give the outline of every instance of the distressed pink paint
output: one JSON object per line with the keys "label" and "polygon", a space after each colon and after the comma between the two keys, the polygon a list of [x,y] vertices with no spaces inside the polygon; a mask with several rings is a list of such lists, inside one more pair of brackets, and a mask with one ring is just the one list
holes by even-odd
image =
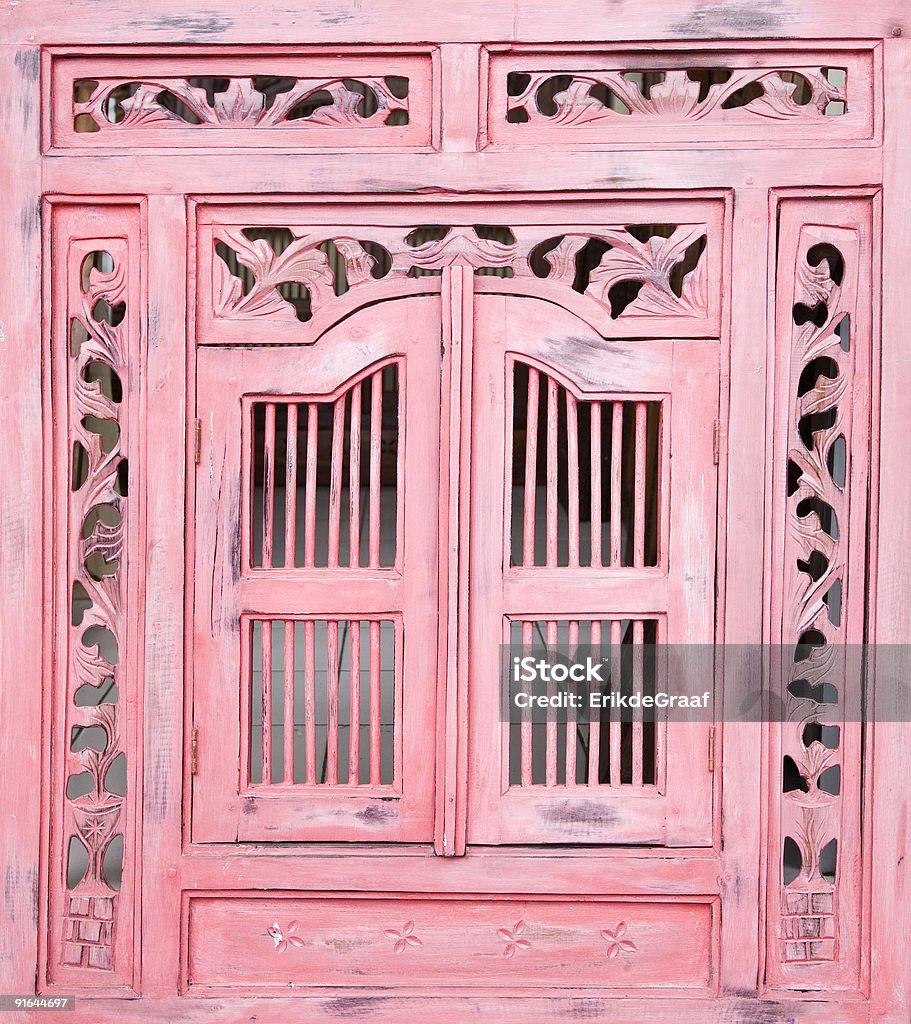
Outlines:
{"label": "distressed pink paint", "polygon": [[[861,42],[853,8],[786,1],[760,14],[739,3],[613,4],[609,27],[583,2],[407,8],[393,0],[292,16],[271,0],[250,14],[217,0],[108,5],[102,21],[79,0],[14,5],[0,28],[3,138],[0,193],[12,254],[0,283],[4,556],[0,705],[5,897],[0,993],[76,994],[74,1021],[210,1020],[215,1003],[223,1018],[408,1021],[481,1015],[510,1024],[562,1019],[719,1021],[774,1015],[802,1022],[908,1020],[907,723],[857,724],[849,693],[837,697],[838,742],[813,730],[824,711],[801,702],[786,723],[593,723],[591,729],[499,721],[498,646],[508,638],[632,645],[635,676],[648,643],[771,643],[792,651],[810,632],[836,660],[847,643],[906,641],[908,365],[908,104],[911,46],[894,4],[867,3]],[[785,703],[798,670],[788,659],[771,681]],[[711,686],[719,700],[736,689],[720,659]]]}

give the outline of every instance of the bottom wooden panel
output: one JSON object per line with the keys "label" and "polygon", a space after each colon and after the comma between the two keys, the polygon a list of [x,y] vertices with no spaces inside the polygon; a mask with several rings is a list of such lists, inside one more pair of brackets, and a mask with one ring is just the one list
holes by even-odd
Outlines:
{"label": "bottom wooden panel", "polygon": [[394,987],[400,989],[448,988],[503,989],[643,989],[715,991],[718,901],[710,897],[627,901],[608,898],[516,898],[462,896],[287,894],[191,893],[185,899],[184,991],[206,994],[217,990],[272,991],[288,994],[289,989]]}

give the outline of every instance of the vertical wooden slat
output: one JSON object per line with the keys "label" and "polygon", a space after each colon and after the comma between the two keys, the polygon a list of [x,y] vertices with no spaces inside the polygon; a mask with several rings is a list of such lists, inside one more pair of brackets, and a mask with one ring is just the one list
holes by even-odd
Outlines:
{"label": "vertical wooden slat", "polygon": [[305,714],[305,756],[306,762],[305,781],[309,786],[316,783],[316,733],[315,710],[315,621],[308,618],[304,624],[304,692]]}
{"label": "vertical wooden slat", "polygon": [[535,565],[535,523],[537,468],[537,441],[539,398],[539,370],[529,367],[526,425],[526,448],[525,452],[523,538],[523,566],[531,566]]}
{"label": "vertical wooden slat", "polygon": [[[643,778],[643,730],[642,707],[632,709],[633,722],[632,727],[632,786],[642,787]],[[633,692],[642,692],[643,685],[644,639],[644,624],[642,620],[638,619],[633,622]]]}
{"label": "vertical wooden slat", "polygon": [[311,568],[315,565],[316,521],[316,481],[318,430],[318,407],[316,403],[309,403],[308,408],[307,433],[307,452],[305,492],[305,566]]}
{"label": "vertical wooden slat", "polygon": [[[529,787],[533,784],[533,731],[530,708],[523,709],[521,725],[521,776],[523,789]],[[533,638],[533,625],[531,621],[523,621],[522,626],[522,657],[530,649]]]}
{"label": "vertical wooden slat", "polygon": [[283,723],[284,767],[284,782],[291,785],[294,780],[294,744],[295,732],[294,728],[295,662],[295,624],[293,620],[286,620],[284,624],[284,712]]}
{"label": "vertical wooden slat", "polygon": [[558,467],[557,463],[558,449],[558,386],[554,379],[548,377],[547,432],[547,478],[546,525],[546,566],[557,566],[558,556],[558,500],[557,487]]}
{"label": "vertical wooden slat", "polygon": [[261,634],[262,657],[261,659],[262,715],[262,784],[269,785],[272,781],[272,620],[263,620]]}
{"label": "vertical wooden slat", "polygon": [[[567,389],[566,398],[568,465],[568,566],[579,567],[579,534],[580,530],[579,509],[579,462],[577,405],[575,397]],[[578,633],[578,623],[576,627]]]}
{"label": "vertical wooden slat", "polygon": [[348,780],[350,785],[357,785],[359,781],[360,733],[360,620],[354,620],[349,623],[350,633],[350,682],[349,705],[350,709],[349,722],[349,769]]}
{"label": "vertical wooden slat", "polygon": [[[595,786],[599,784],[600,766],[600,716],[602,712],[598,708],[590,711],[589,726],[588,778],[588,786]],[[593,657],[600,658],[601,653],[602,631],[600,620],[593,620],[590,625],[591,634],[590,643]]]}
{"label": "vertical wooden slat", "polygon": [[646,468],[647,452],[646,437],[647,407],[645,402],[636,402],[635,408],[634,495],[634,535],[633,566],[639,568],[644,567],[645,539],[646,485]]}
{"label": "vertical wooden slat", "polygon": [[[621,708],[610,707],[609,739],[610,784],[613,788],[621,785]],[[610,642],[611,684],[612,692],[619,693],[621,689],[621,656],[622,626],[621,620],[610,620]]]}
{"label": "vertical wooden slat", "polygon": [[265,569],[273,566],[273,560],[274,507],[275,501],[274,485],[275,479],[275,445],[276,423],[276,404],[266,402],[265,411],[263,489],[263,525],[262,548],[262,564]]}
{"label": "vertical wooden slat", "polygon": [[[554,711],[549,708],[546,726],[546,785],[551,788],[557,784],[557,740],[558,734],[557,723]],[[552,652],[557,642],[558,630],[557,621],[547,621],[546,632],[546,640],[548,652]],[[556,685],[551,678],[548,682],[547,691],[548,697],[552,697],[556,691]]]}
{"label": "vertical wooden slat", "polygon": [[341,519],[341,498],[345,407],[346,397],[342,396],[334,402],[330,479],[328,538],[328,554],[327,565],[334,568],[339,566],[340,523]]}
{"label": "vertical wooden slat", "polygon": [[369,664],[370,686],[370,717],[369,721],[370,743],[370,785],[378,785],[381,781],[381,739],[380,730],[382,709],[381,704],[381,665],[380,622],[370,621],[370,660]]}
{"label": "vertical wooden slat", "polygon": [[610,519],[610,532],[611,542],[610,565],[615,568],[621,566],[621,494],[622,470],[623,402],[613,401],[612,408],[611,460],[610,500],[611,504]]}
{"label": "vertical wooden slat", "polygon": [[[576,781],[576,757],[577,735],[577,723],[573,709],[567,709],[565,765],[566,770],[565,777],[565,786],[574,786]],[[579,623],[576,619],[569,622],[568,641],[572,658],[579,641]]]}
{"label": "vertical wooden slat", "polygon": [[[591,567],[600,567],[602,563],[601,533],[602,527],[601,460],[601,402],[595,401],[590,404],[591,414],[591,434],[590,438],[591,468],[590,516],[591,528]],[[600,622],[598,628],[600,633]]]}
{"label": "vertical wooden slat", "polygon": [[362,395],[360,381],[352,388],[349,445],[349,568],[360,567],[360,446]]}
{"label": "vertical wooden slat", "polygon": [[340,664],[339,655],[339,620],[332,619],[327,622],[326,684],[327,688],[327,773],[326,782],[331,785],[338,783],[338,716]]}
{"label": "vertical wooden slat", "polygon": [[382,416],[382,370],[375,372],[371,378],[370,439],[370,489],[369,540],[369,568],[378,568],[380,563],[380,471]]}
{"label": "vertical wooden slat", "polygon": [[297,495],[297,454],[298,432],[298,406],[294,403],[288,403],[287,410],[286,460],[285,495],[285,545],[284,564],[286,568],[295,566],[296,562],[295,551]]}

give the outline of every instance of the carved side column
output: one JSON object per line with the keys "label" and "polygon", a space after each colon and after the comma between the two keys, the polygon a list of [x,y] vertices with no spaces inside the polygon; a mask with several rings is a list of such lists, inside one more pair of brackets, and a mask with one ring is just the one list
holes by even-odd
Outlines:
{"label": "carved side column", "polygon": [[773,705],[767,911],[767,985],[772,988],[828,991],[863,988],[864,859],[862,804],[864,776],[861,712],[865,684],[860,646],[865,639],[867,502],[869,490],[872,328],[873,204],[870,197],[839,199],[787,198],[780,201],[775,323],[775,452],[773,466],[773,523],[774,553],[771,599]]}
{"label": "carved side column", "polygon": [[137,492],[141,389],[140,372],[144,314],[140,273],[140,209],[137,205],[52,205],[51,302],[54,539],[50,575],[54,597],[54,665],[51,752],[48,959],[48,983],[68,990],[137,988],[138,962],[134,961],[138,845],[141,715],[140,646],[143,557],[140,540],[141,504]]}

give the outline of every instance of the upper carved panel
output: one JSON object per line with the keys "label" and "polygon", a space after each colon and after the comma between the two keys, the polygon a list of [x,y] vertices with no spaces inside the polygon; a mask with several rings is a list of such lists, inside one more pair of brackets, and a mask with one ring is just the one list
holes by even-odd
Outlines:
{"label": "upper carved panel", "polygon": [[522,212],[507,224],[473,223],[483,216],[481,209],[434,209],[436,224],[419,204],[396,211],[409,221],[394,226],[364,208],[344,211],[345,220],[321,224],[303,219],[301,207],[272,208],[264,224],[263,207],[238,207],[226,214],[211,206],[202,211],[199,239],[199,323],[202,342],[251,342],[251,329],[264,341],[314,342],[321,331],[362,304],[439,289],[443,269],[458,264],[474,269],[475,290],[532,295],[553,301],[579,313],[606,335],[635,337],[665,332],[682,336],[712,336],[716,331],[720,297],[721,203],[717,200],[676,203],[657,201],[635,204],[598,204],[597,210],[580,211],[578,204],[533,204],[548,210],[550,223],[521,223]]}
{"label": "upper carved panel", "polygon": [[177,54],[95,57],[82,54],[52,57],[52,103],[48,147],[179,147],[248,146],[260,132],[265,145],[293,148],[424,148],[433,146],[435,131],[432,96],[434,56],[430,51],[380,55],[368,49],[349,53],[265,53],[216,56],[187,50]]}
{"label": "upper carved panel", "polygon": [[647,52],[491,51],[489,55],[487,143],[494,145],[536,145],[560,138],[562,145],[605,145],[648,140],[650,144],[714,141],[741,143],[785,136],[829,143],[833,140],[866,139],[873,137],[874,51],[859,49],[824,51],[717,49],[702,51],[661,48]]}

